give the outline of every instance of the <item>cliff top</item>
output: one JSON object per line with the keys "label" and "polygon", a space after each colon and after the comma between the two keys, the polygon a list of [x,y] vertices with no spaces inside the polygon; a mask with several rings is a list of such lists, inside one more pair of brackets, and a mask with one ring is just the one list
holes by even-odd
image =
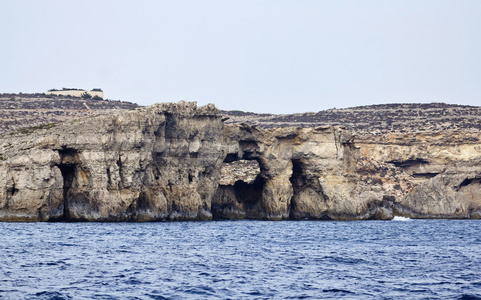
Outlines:
{"label": "cliff top", "polygon": [[281,115],[267,114],[260,114],[238,111],[221,111],[228,119],[225,123],[245,123],[265,128],[297,126],[302,127],[313,127],[326,125],[339,126],[344,126],[349,130],[356,134],[396,132],[404,133],[413,132],[437,132],[447,130],[467,130],[481,131],[481,107],[440,103],[415,104],[407,103],[405,104],[391,104],[371,105],[339,109],[329,109],[323,111]]}
{"label": "cliff top", "polygon": [[134,109],[141,106],[135,103],[113,100],[105,100],[83,99],[79,97],[39,94],[25,94],[21,93],[17,94],[9,94],[5,93],[0,95],[0,133],[4,133],[34,127],[44,126],[47,124],[58,123],[68,120],[104,114],[112,113],[113,111]]}
{"label": "cliff top", "polygon": [[[251,112],[235,111],[220,111],[228,123],[245,123],[263,128],[294,127],[343,126],[356,135],[375,135],[390,132],[400,133],[457,131],[455,130],[481,131],[481,107],[440,103],[413,104],[409,103],[370,105],[339,109],[334,108],[322,111],[280,115],[272,114],[259,114]],[[0,94],[0,133],[4,133],[34,127],[45,126],[52,123],[57,123],[73,119],[111,113],[115,111],[133,109],[141,107],[137,104],[123,101],[84,99],[77,97],[40,94],[20,94]],[[202,108],[208,115],[214,115],[219,112],[212,104]],[[197,105],[185,102],[186,110]],[[170,105],[166,103],[161,105]]]}

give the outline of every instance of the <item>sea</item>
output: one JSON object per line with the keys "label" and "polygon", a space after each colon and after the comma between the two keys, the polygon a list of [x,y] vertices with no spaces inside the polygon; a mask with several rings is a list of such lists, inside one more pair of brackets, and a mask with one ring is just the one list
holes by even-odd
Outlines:
{"label": "sea", "polygon": [[227,221],[132,223],[0,223],[0,299],[481,299],[481,220],[416,220],[397,218],[389,221]]}

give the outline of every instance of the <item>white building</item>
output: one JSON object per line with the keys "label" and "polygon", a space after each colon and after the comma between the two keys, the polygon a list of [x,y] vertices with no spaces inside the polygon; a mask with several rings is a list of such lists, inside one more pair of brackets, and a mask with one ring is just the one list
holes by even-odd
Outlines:
{"label": "white building", "polygon": [[96,96],[102,98],[103,100],[103,91],[99,88],[93,89],[90,91],[86,91],[82,89],[76,89],[64,88],[61,90],[52,89],[45,93],[45,94],[50,95],[61,95],[66,96],[68,95],[74,97],[82,97],[85,93],[91,96],[92,98]]}

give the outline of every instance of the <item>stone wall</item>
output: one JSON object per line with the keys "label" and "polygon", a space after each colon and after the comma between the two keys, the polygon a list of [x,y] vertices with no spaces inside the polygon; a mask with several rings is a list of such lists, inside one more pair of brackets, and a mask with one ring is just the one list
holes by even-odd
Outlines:
{"label": "stone wall", "polygon": [[103,91],[95,91],[75,90],[57,90],[59,91],[54,90],[53,91],[49,91],[44,94],[51,95],[71,96],[74,97],[82,97],[83,94],[86,93],[90,95],[91,97],[95,97],[96,96],[101,98],[102,100],[103,98]]}

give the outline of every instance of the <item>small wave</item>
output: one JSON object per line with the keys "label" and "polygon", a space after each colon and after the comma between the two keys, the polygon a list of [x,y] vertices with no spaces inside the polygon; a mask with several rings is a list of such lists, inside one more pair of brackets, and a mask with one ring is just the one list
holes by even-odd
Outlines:
{"label": "small wave", "polygon": [[362,259],[357,258],[343,257],[332,257],[332,259],[331,260],[336,263],[346,264],[347,265],[351,265],[365,263],[366,261]]}
{"label": "small wave", "polygon": [[[0,299],[29,299],[52,300],[89,299],[107,300],[124,299],[268,299],[273,298],[306,299],[379,299],[383,298],[481,300],[481,279],[478,272],[481,252],[473,242],[481,230],[481,223],[465,220],[418,220],[413,217],[411,223],[393,222],[389,224],[382,222],[299,222],[277,223],[249,221],[206,223],[189,223],[117,224],[113,223],[91,224],[55,223],[48,232],[42,224],[27,224],[40,227],[33,237],[18,234],[2,236],[0,247]],[[45,247],[45,240],[59,240],[71,233],[74,228],[78,238],[72,247]],[[0,227],[22,228],[28,225],[15,223],[1,223]],[[226,242],[218,243],[213,237],[220,232],[226,234]],[[126,250],[125,245],[135,245],[136,249],[127,255],[120,250]],[[103,234],[106,230],[115,234],[107,239]],[[423,225],[415,230],[409,230],[413,224]],[[93,226],[98,226],[98,233],[91,233]],[[32,249],[26,241],[34,241]],[[409,220],[398,217],[394,220]],[[140,241],[140,233],[145,233]]]}
{"label": "small wave", "polygon": [[481,297],[476,295],[465,294],[463,295],[457,299],[461,300],[477,300],[481,299]]}
{"label": "small wave", "polygon": [[148,295],[151,299],[158,300],[166,300],[171,299],[166,297],[165,297],[161,295],[151,294],[147,294],[147,297]]}
{"label": "small wave", "polygon": [[411,219],[407,217],[397,216],[396,216],[391,220],[394,221],[411,221]]}
{"label": "small wave", "polygon": [[178,289],[181,290],[181,291],[189,294],[202,295],[207,295],[212,296],[216,294],[215,290],[208,286],[204,285],[200,285],[192,288],[186,289]]}
{"label": "small wave", "polygon": [[58,292],[55,292],[43,291],[35,294],[35,298],[37,299],[54,300],[63,300],[72,299],[69,295],[65,295]]}
{"label": "small wave", "polygon": [[348,290],[339,289],[335,288],[330,288],[332,289],[323,289],[323,292],[326,293],[337,293],[350,294],[354,294],[354,293]]}

